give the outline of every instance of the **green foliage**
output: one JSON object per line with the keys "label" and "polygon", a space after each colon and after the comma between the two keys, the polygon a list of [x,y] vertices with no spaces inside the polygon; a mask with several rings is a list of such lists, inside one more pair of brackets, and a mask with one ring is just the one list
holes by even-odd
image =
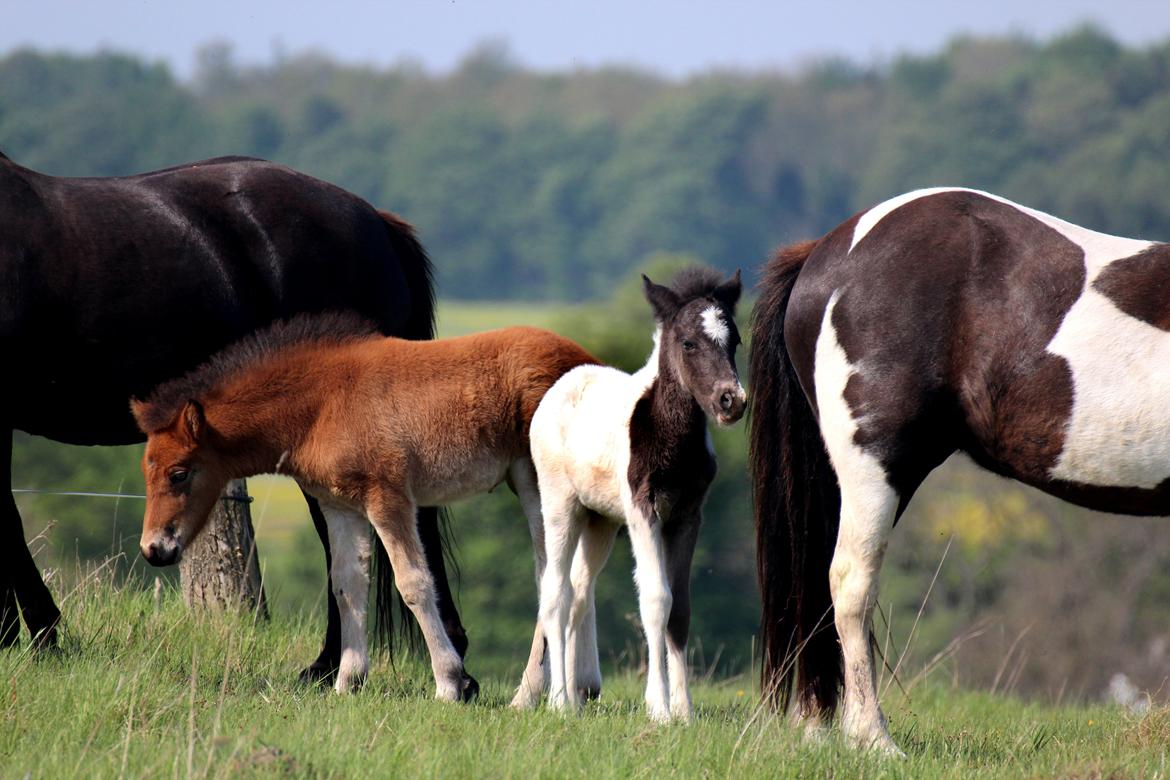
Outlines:
{"label": "green foliage", "polygon": [[20,50],[0,59],[0,148],[24,164],[62,174],[124,174],[216,154],[252,154],[288,163],[346,187],[415,221],[436,259],[444,295],[464,299],[582,300],[607,294],[630,268],[655,251],[692,253],[726,270],[758,264],[776,244],[823,232],[860,208],[915,186],[948,184],[986,188],[1100,229],[1135,235],[1170,235],[1170,210],[1159,173],[1170,149],[1167,92],[1170,87],[1170,42],[1142,49],[1125,48],[1098,29],[1083,26],[1042,45],[1022,38],[959,38],[937,55],[899,57],[890,66],[866,67],[838,59],[819,63],[796,75],[715,75],[678,83],[623,69],[540,75],[517,66],[500,43],[477,48],[450,76],[432,77],[409,63],[381,71],[339,65],[315,54],[281,59],[266,67],[241,67],[226,44],[205,47],[193,85],[176,83],[164,67],[116,53],[77,57]]}

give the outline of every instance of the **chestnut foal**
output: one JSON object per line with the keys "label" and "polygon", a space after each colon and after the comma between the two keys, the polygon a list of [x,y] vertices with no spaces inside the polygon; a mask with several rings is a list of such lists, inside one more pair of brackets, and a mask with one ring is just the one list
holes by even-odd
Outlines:
{"label": "chestnut foal", "polygon": [[532,416],[548,388],[572,367],[597,362],[573,341],[535,328],[513,328],[439,341],[410,341],[380,336],[370,323],[346,314],[294,318],[234,344],[188,375],[160,386],[146,401],[132,401],[132,412],[148,440],[143,463],[147,496],[141,551],[152,565],[173,564],[202,526],[228,480],[263,473],[288,474],[322,505],[333,550],[332,583],[341,610],[343,651],[335,690],[343,693],[361,684],[368,671],[365,620],[369,548],[366,522],[372,523],[389,554],[398,589],[420,625],[431,657],[439,700],[465,699],[461,658],[444,631],[415,521],[416,507],[441,505],[490,490],[505,480],[518,497],[537,541],[541,520],[536,477],[529,453],[528,432]]}

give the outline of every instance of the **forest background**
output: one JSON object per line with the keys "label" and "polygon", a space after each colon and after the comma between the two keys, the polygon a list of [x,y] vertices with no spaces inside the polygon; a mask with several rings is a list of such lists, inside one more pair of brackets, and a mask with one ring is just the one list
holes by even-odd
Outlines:
{"label": "forest background", "polygon": [[[63,176],[122,175],[223,154],[246,154],[278,161],[346,187],[415,223],[438,268],[441,334],[449,335],[524,321],[557,329],[625,369],[639,366],[649,349],[650,320],[636,283],[642,270],[662,279],[688,261],[744,271],[750,282],[776,245],[819,235],[863,207],[918,186],[959,185],[986,189],[1101,231],[1170,240],[1170,40],[1143,48],[1125,47],[1097,28],[1083,26],[1044,43],[1022,37],[957,38],[933,55],[898,57],[878,66],[828,59],[792,72],[716,72],[677,81],[626,67],[543,73],[516,64],[503,43],[484,43],[449,74],[436,75],[409,64],[381,69],[343,65],[319,55],[287,56],[263,66],[240,66],[226,43],[203,48],[192,80],[179,81],[166,66],[118,52],[74,57],[22,49],[0,56],[0,149],[22,165]],[[1160,695],[1170,670],[1170,528],[1157,519],[1117,518],[1083,511],[984,473],[956,457],[928,481],[895,532],[883,578],[879,640],[893,659],[909,647],[902,673],[938,664],[960,683],[1051,699],[1099,698],[1131,686]],[[743,426],[715,433],[720,467],[695,561],[693,646],[698,673],[724,675],[751,668],[759,614]],[[530,544],[514,498],[502,491],[452,509],[462,571],[458,597],[472,640],[471,669],[511,675],[519,672],[535,612]],[[21,494],[27,534],[59,593],[78,567],[113,556],[126,575],[148,586],[156,575],[136,554],[141,501]],[[320,546],[289,482],[254,480],[254,515],[269,595],[276,610],[323,610],[324,576]],[[16,434],[14,485],[21,488],[140,492],[139,448],[72,448]],[[605,663],[636,667],[640,648],[627,544],[621,543],[599,587],[599,621]]]}

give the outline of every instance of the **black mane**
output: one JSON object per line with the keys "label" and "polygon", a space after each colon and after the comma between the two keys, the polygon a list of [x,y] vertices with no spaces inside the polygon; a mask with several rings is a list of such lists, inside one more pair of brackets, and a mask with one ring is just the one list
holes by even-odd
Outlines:
{"label": "black mane", "polygon": [[714,291],[721,285],[724,280],[720,272],[710,268],[696,266],[684,269],[675,276],[669,285],[670,289],[680,298],[680,304],[684,305],[694,300],[713,297]]}
{"label": "black mane", "polygon": [[382,335],[373,321],[351,312],[328,312],[320,314],[302,314],[287,320],[277,321],[227,346],[197,368],[180,377],[166,381],[155,388],[143,403],[135,409],[136,420],[144,432],[151,433],[170,425],[189,399],[198,399],[216,386],[267,357],[286,349],[306,344],[336,346]]}

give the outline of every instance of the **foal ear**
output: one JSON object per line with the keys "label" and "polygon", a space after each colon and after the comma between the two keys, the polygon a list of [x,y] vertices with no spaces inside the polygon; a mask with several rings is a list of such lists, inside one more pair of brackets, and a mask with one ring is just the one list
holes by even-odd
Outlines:
{"label": "foal ear", "polygon": [[184,428],[193,442],[199,442],[205,427],[205,419],[204,410],[201,404],[193,399],[189,399],[180,415],[181,421]]}
{"label": "foal ear", "polygon": [[678,309],[681,303],[680,299],[671,289],[653,282],[643,273],[642,277],[644,284],[644,293],[654,312],[655,318],[661,322],[669,319]]}
{"label": "foal ear", "polygon": [[147,412],[149,407],[145,401],[135,397],[130,398],[130,409],[133,417],[140,431],[147,434],[149,433],[146,423]]}
{"label": "foal ear", "polygon": [[734,275],[714,289],[712,294],[715,299],[720,302],[733,311],[740,297],[742,289],[741,272],[738,268]]}

